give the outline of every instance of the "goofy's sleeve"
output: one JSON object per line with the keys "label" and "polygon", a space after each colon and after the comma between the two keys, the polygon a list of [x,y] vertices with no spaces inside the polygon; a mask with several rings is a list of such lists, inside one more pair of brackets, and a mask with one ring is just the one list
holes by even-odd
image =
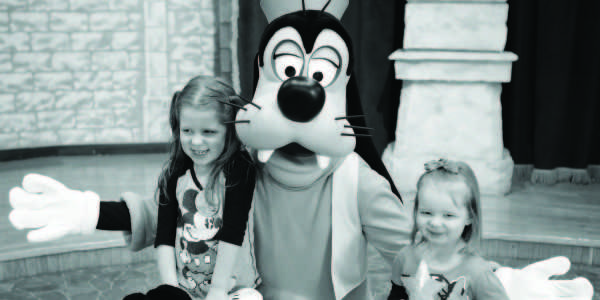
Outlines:
{"label": "goofy's sleeve", "polygon": [[151,198],[146,198],[134,193],[126,192],[121,195],[121,201],[117,202],[111,201],[102,201],[100,204],[100,211],[98,220],[97,229],[104,230],[123,231],[126,240],[129,246],[132,251],[138,251],[154,244],[156,233],[156,228],[158,208],[157,201]]}

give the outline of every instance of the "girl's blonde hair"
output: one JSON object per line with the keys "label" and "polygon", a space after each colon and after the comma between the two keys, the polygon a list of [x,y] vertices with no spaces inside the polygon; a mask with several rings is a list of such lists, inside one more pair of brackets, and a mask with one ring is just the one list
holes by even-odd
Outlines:
{"label": "girl's blonde hair", "polygon": [[422,242],[422,238],[417,240],[418,229],[416,223],[416,219],[419,207],[419,195],[418,191],[422,189],[426,181],[437,186],[440,190],[447,192],[454,201],[456,205],[465,205],[467,209],[471,223],[466,225],[461,236],[466,245],[464,251],[471,253],[478,252],[481,239],[480,193],[477,179],[473,171],[469,165],[461,161],[450,161],[443,159],[436,161],[432,161],[425,164],[426,171],[419,179],[417,183],[417,193],[413,213],[413,228],[411,234],[411,241],[413,245]]}

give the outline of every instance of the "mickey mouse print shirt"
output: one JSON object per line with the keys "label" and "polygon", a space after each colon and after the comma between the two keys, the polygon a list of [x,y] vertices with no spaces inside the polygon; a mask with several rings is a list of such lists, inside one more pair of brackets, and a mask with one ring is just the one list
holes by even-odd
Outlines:
{"label": "mickey mouse print shirt", "polygon": [[403,248],[395,258],[392,267],[392,281],[395,285],[402,286],[405,288],[409,298],[440,300],[508,300],[508,297],[500,281],[492,271],[490,264],[478,255],[470,254],[465,254],[462,262],[455,267],[441,272],[436,271],[433,266],[429,266],[430,280],[426,280],[425,284],[420,290],[416,275],[418,267],[421,261],[421,255],[416,246],[410,245]]}

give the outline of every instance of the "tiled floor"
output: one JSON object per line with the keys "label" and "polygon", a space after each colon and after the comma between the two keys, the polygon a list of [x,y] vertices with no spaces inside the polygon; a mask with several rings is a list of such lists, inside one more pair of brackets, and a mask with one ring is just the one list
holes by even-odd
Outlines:
{"label": "tiled floor", "polygon": [[[158,276],[155,262],[148,262],[139,264],[108,267],[89,268],[22,278],[0,282],[0,299],[5,300],[118,300],[131,293],[138,292],[144,292],[158,285]],[[559,278],[573,278],[577,276],[587,277],[594,285],[594,291],[600,291],[600,267],[573,265],[570,272]],[[373,290],[377,300],[385,300],[388,292],[387,287],[382,286]],[[520,267],[524,264],[513,261],[502,261],[504,265]],[[595,293],[593,300],[600,300],[600,295]],[[370,275],[377,277],[378,273]]]}
{"label": "tiled floor", "polygon": [[144,292],[158,285],[158,276],[156,265],[152,262],[139,264],[80,269],[58,273],[53,273],[36,276],[21,278],[0,282],[0,299],[5,300],[116,300],[121,299],[126,295],[136,292]]}

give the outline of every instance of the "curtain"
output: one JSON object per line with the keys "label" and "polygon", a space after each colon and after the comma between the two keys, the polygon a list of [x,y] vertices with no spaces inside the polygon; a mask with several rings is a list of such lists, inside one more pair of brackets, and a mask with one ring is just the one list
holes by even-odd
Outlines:
{"label": "curtain", "polygon": [[596,16],[600,10],[600,2],[584,0],[565,1],[561,0],[529,0],[525,1],[509,1],[508,32],[506,50],[517,54],[520,59],[513,64],[512,81],[503,85],[502,97],[504,141],[514,160],[534,182],[549,183],[564,181],[586,183],[598,176],[598,168],[594,166],[600,164],[600,19]]}

